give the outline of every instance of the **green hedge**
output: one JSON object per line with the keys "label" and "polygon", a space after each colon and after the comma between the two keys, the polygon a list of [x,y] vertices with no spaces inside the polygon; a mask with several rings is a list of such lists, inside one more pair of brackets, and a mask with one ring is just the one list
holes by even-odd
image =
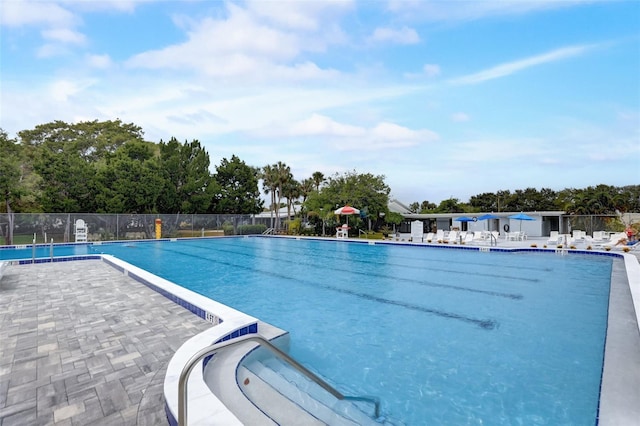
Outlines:
{"label": "green hedge", "polygon": [[258,224],[256,225],[242,225],[238,226],[238,234],[241,235],[250,235],[261,234],[266,231],[267,227],[266,225],[262,224]]}

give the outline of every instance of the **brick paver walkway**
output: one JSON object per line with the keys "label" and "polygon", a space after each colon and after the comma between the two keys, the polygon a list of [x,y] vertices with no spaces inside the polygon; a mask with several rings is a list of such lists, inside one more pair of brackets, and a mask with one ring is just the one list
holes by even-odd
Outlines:
{"label": "brick paver walkway", "polygon": [[166,366],[176,349],[190,337],[210,327],[208,323],[143,285],[118,272],[100,261],[78,261],[63,263],[9,266],[0,282],[0,426],[19,425],[166,425],[162,388]]}

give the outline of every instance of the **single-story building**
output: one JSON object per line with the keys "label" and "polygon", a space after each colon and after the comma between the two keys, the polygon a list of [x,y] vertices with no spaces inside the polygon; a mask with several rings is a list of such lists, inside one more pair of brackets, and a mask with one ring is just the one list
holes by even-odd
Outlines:
{"label": "single-story building", "polygon": [[[569,222],[563,219],[566,213],[562,211],[523,212],[534,220],[522,220],[508,218],[522,212],[482,212],[469,214],[461,213],[413,213],[408,207],[397,200],[390,200],[389,210],[401,214],[405,219],[398,228],[398,232],[404,234],[411,234],[411,222],[418,220],[423,222],[424,233],[435,232],[439,229],[447,231],[456,229],[462,231],[468,231],[473,232],[485,230],[492,231],[498,231],[502,234],[511,231],[521,231],[532,237],[538,237],[549,236],[551,231],[558,231],[562,233],[571,233]],[[485,215],[492,215],[490,219],[477,220]],[[459,221],[458,218],[468,218],[472,221]]]}

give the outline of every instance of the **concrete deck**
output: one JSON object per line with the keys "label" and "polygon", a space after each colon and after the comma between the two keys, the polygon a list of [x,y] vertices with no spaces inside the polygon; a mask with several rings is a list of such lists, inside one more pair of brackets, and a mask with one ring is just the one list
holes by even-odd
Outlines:
{"label": "concrete deck", "polygon": [[182,343],[194,335],[209,328],[210,324],[159,294],[100,261],[79,261],[18,266],[14,265],[6,269],[0,284],[0,425],[167,425],[162,392],[165,370],[170,358]]}

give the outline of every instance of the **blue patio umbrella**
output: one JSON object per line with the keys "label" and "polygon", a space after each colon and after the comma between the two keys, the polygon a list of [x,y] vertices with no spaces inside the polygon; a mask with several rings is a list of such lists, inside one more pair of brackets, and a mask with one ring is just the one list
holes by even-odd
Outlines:
{"label": "blue patio umbrella", "polygon": [[515,215],[509,216],[509,220],[510,219],[518,220],[520,223],[520,231],[521,233],[522,221],[531,221],[535,220],[534,218],[523,213],[520,213]]}
{"label": "blue patio umbrella", "polygon": [[461,216],[453,219],[460,222],[473,222],[474,220],[473,218],[465,217],[466,216]]}
{"label": "blue patio umbrella", "polygon": [[485,214],[483,215],[478,217],[477,219],[478,221],[485,220],[495,219],[499,219],[501,217],[491,214]]}

